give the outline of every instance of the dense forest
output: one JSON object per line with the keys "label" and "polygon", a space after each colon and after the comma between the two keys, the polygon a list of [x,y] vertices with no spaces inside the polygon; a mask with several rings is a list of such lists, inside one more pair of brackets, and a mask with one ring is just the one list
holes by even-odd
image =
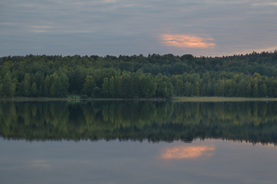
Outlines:
{"label": "dense forest", "polygon": [[181,56],[175,56],[171,54],[163,55],[153,54],[146,57],[142,55],[136,56],[121,56],[117,57],[113,56],[100,57],[95,55],[89,56],[48,56],[44,55],[10,56],[0,58],[0,97],[11,97],[15,96],[34,97],[65,97],[70,94],[81,95],[85,97],[102,98],[169,98],[173,96],[210,96],[243,97],[277,97],[277,50],[273,53],[264,52],[260,53],[253,52],[252,54],[217,57],[195,57],[189,54]]}
{"label": "dense forest", "polygon": [[108,140],[114,139],[125,140],[147,140],[155,142],[162,141],[171,141],[176,140],[191,141],[197,138],[205,139],[210,138],[215,138],[250,142],[255,143],[272,143],[277,145],[277,113],[277,102],[251,102],[207,103],[197,103],[193,102],[183,103],[136,101],[83,101],[77,102],[73,101],[45,102],[0,102],[0,137],[15,139],[38,140],[60,140],[64,139],[73,140],[84,140],[82,139],[97,140],[101,139]]}

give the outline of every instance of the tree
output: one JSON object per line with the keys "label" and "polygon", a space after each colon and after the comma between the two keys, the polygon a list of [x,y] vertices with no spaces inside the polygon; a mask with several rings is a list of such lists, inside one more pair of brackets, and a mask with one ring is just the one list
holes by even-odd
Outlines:
{"label": "tree", "polygon": [[91,97],[96,98],[102,97],[101,96],[101,89],[98,87],[94,87],[93,92],[91,95]]}
{"label": "tree", "polygon": [[221,96],[225,96],[225,84],[224,77],[220,82],[220,86],[219,87],[221,88],[219,88]]}
{"label": "tree", "polygon": [[36,72],[34,76],[33,82],[35,82],[37,86],[38,89],[40,86],[44,86],[44,78],[42,73],[40,72]]}
{"label": "tree", "polygon": [[35,82],[32,84],[31,91],[31,95],[35,97],[37,97],[38,92],[36,83]]}
{"label": "tree", "polygon": [[29,94],[30,90],[29,92],[31,85],[31,80],[30,73],[26,73],[24,77],[23,84],[23,95],[25,96],[29,96]]}
{"label": "tree", "polygon": [[236,85],[235,81],[230,79],[227,79],[225,82],[225,95],[229,97],[229,96],[233,96],[235,95],[235,91]]}
{"label": "tree", "polygon": [[184,87],[183,81],[181,79],[177,79],[176,85],[175,88],[175,94],[178,96],[182,96],[183,95]]}
{"label": "tree", "polygon": [[91,75],[87,75],[86,80],[85,78],[84,89],[85,93],[87,96],[91,96],[92,93],[95,86],[94,80],[92,76]]}
{"label": "tree", "polygon": [[238,96],[244,97],[246,95],[247,87],[247,83],[245,79],[244,79],[240,80],[240,81],[237,86],[237,91],[236,92],[237,96]]}
{"label": "tree", "polygon": [[52,83],[52,84],[49,90],[49,95],[52,97],[54,97],[56,92],[56,87],[55,83]]}
{"label": "tree", "polygon": [[207,83],[204,83],[201,88],[201,96],[208,96],[207,93]]}
{"label": "tree", "polygon": [[120,78],[120,97],[123,98],[132,98],[134,96],[132,92],[133,92],[132,89],[131,73],[129,72],[123,72],[121,77]]}
{"label": "tree", "polygon": [[246,94],[247,97],[251,97],[252,95],[252,90],[251,83],[250,83],[247,85]]}
{"label": "tree", "polygon": [[166,81],[160,80],[158,80],[157,83],[157,89],[156,96],[159,97],[163,98],[167,98],[168,94],[167,88],[167,84]]}
{"label": "tree", "polygon": [[[67,95],[68,91],[69,83],[69,78],[65,75],[67,74],[61,73],[60,77],[61,85],[61,89],[60,87],[61,92],[60,90],[61,96],[65,97]],[[89,96],[91,94],[90,92]]]}
{"label": "tree", "polygon": [[43,89],[42,85],[40,85],[38,91],[37,96],[41,97],[42,95],[43,97]]}
{"label": "tree", "polygon": [[157,88],[156,95],[157,97],[166,98],[170,98],[172,96],[173,92],[173,87],[170,81],[167,77],[162,75],[163,74],[159,74],[156,76]]}
{"label": "tree", "polygon": [[265,97],[267,96],[267,87],[265,83],[263,83],[260,88],[261,88],[260,92],[261,90],[260,96]]}
{"label": "tree", "polygon": [[184,96],[191,96],[191,89],[190,91],[191,87],[191,83],[187,81],[185,84],[184,91]]}
{"label": "tree", "polygon": [[13,97],[15,92],[15,84],[13,84],[10,76],[10,72],[7,72],[4,77],[3,79],[2,92],[3,96],[6,97]]}
{"label": "tree", "polygon": [[105,97],[109,97],[110,96],[109,93],[110,95],[109,90],[109,82],[108,78],[104,78],[103,81],[102,88],[103,96]]}
{"label": "tree", "polygon": [[49,90],[49,95],[52,97],[61,97],[60,93],[61,83],[61,82],[57,73],[55,71],[50,77],[50,82],[51,86]]}
{"label": "tree", "polygon": [[78,65],[74,71],[69,73],[68,78],[69,76],[69,81],[70,85],[69,88],[69,92],[76,93],[76,94],[80,94],[82,89],[83,89],[83,86],[85,82],[86,75],[84,71],[83,72],[84,68],[83,67],[79,65],[79,67]]}
{"label": "tree", "polygon": [[258,84],[256,82],[253,89],[253,97],[258,97]]}
{"label": "tree", "polygon": [[149,75],[147,76],[143,75],[140,79],[140,88],[139,86],[140,92],[140,97],[145,98],[150,98],[154,96],[156,92],[157,88],[157,84],[155,83],[153,78]]}
{"label": "tree", "polygon": [[116,84],[114,76],[112,76],[109,80],[109,91],[111,95],[111,97],[114,97],[112,98],[116,97],[117,92],[116,88]]}
{"label": "tree", "polygon": [[214,90],[214,88],[211,82],[208,82],[207,92],[207,96],[213,96]]}
{"label": "tree", "polygon": [[43,89],[42,96],[45,97],[49,96],[49,90],[46,84],[45,84]]}
{"label": "tree", "polygon": [[167,88],[168,94],[167,98],[171,98],[173,95],[173,87],[172,83],[168,80],[166,81],[167,83]]}
{"label": "tree", "polygon": [[45,80],[45,86],[49,89],[51,86],[50,78],[49,75],[46,75]]}
{"label": "tree", "polygon": [[255,72],[253,76],[253,78],[261,78],[261,75],[260,74]]}
{"label": "tree", "polygon": [[215,83],[214,88],[214,95],[217,96],[221,96],[222,94],[220,90],[220,87],[218,83]]}
{"label": "tree", "polygon": [[2,89],[3,89],[3,85],[1,81],[0,84],[0,98],[3,94]]}
{"label": "tree", "polygon": [[66,92],[64,90],[63,84],[62,84],[60,76],[59,78],[58,76],[55,82],[56,89],[55,96],[58,97],[66,97]]}
{"label": "tree", "polygon": [[199,96],[199,83],[197,81],[194,86],[194,95]]}

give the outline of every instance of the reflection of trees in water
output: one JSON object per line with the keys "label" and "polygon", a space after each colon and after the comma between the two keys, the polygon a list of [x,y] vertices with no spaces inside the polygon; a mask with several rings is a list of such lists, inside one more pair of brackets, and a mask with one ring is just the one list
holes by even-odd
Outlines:
{"label": "reflection of trees in water", "polygon": [[252,142],[276,143],[277,137],[275,133],[277,130],[277,103],[273,102],[268,103],[264,102],[236,102],[228,103],[224,102],[214,103],[198,103],[194,102],[184,103],[133,101],[91,101],[89,102],[2,102],[0,104],[0,132],[4,137],[34,139],[73,139],[77,140],[82,139],[130,139],[139,140],[148,139],[152,141],[157,141],[161,140],[168,141],[179,139],[190,141],[195,138],[218,138],[238,140],[244,140]]}

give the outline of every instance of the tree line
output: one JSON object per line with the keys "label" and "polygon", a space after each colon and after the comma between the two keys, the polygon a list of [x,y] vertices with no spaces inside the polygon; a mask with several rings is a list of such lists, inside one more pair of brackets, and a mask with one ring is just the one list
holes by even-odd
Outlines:
{"label": "tree line", "polygon": [[171,54],[161,55],[153,54],[146,57],[141,55],[137,56],[107,56],[103,57],[95,56],[48,56],[44,55],[38,56],[30,55],[24,56],[0,57],[0,97],[7,97],[19,96],[32,97],[65,97],[69,94],[83,95],[95,98],[169,98],[173,96],[225,96],[229,97],[233,96],[244,97],[277,97],[277,82],[276,78],[277,74],[277,50],[273,53],[254,53],[250,54],[218,57],[195,57],[189,54],[181,56],[175,56]]}

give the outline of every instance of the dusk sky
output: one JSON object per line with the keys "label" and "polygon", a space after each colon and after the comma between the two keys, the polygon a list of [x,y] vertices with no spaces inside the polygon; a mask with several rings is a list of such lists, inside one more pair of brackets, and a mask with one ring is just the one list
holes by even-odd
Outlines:
{"label": "dusk sky", "polygon": [[267,51],[274,51],[277,47],[277,0],[271,0],[191,0],[104,0],[46,0],[42,1],[32,0],[0,0],[0,57],[11,55],[39,55],[43,54],[50,55],[98,55],[102,56],[109,55],[137,55],[141,54],[145,56],[155,53],[160,55],[171,53],[175,55],[192,54],[196,56],[218,56]]}

